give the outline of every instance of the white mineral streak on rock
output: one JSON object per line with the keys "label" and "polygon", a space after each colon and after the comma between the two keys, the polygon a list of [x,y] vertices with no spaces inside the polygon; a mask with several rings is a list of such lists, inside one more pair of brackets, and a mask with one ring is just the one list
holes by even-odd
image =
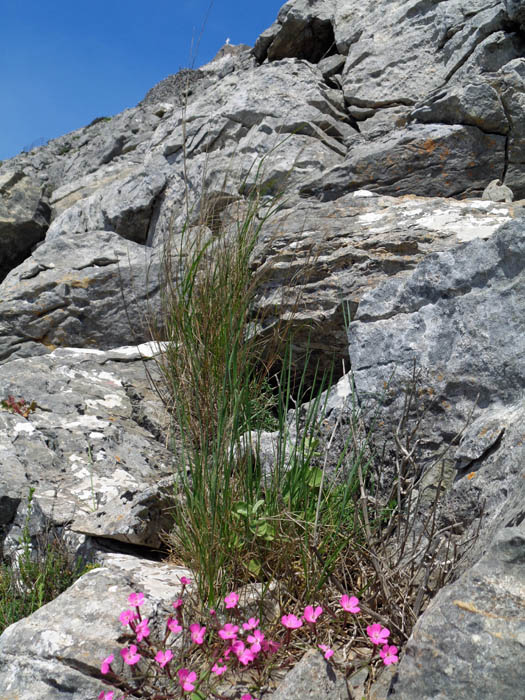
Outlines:
{"label": "white mineral streak on rock", "polygon": [[64,423],[62,427],[65,429],[73,429],[77,428],[84,429],[94,429],[92,430],[100,429],[108,427],[111,424],[107,421],[99,419],[97,416],[89,415],[80,415],[77,420],[72,421]]}
{"label": "white mineral streak on rock", "polygon": [[378,221],[384,218],[384,214],[380,212],[368,212],[370,213],[363,214],[358,217],[359,221],[365,223],[370,223]]}
{"label": "white mineral streak on rock", "polygon": [[110,409],[123,405],[123,398],[116,394],[106,394],[103,399],[86,399],[86,405],[90,408],[96,408],[100,406]]}
{"label": "white mineral streak on rock", "polygon": [[102,372],[97,373],[99,378],[103,380],[108,381],[118,386],[122,386],[122,384],[121,380],[117,378],[114,374],[104,371],[100,371]]}
{"label": "white mineral streak on rock", "polygon": [[373,197],[377,195],[367,190],[361,189],[362,190],[357,190],[353,192],[353,196],[359,198]]}
{"label": "white mineral streak on rock", "polygon": [[[414,223],[431,231],[448,232],[455,234],[459,241],[463,242],[472,240],[477,238],[484,239],[489,237],[505,223],[511,220],[510,215],[498,217],[493,217],[489,219],[483,219],[473,216],[469,216],[451,208],[445,211],[436,210],[430,214],[419,219]],[[508,210],[500,210],[498,213],[508,214]]]}
{"label": "white mineral streak on rock", "polygon": [[50,629],[43,631],[40,637],[41,649],[42,653],[51,655],[58,652],[68,646],[73,644],[75,640],[73,637],[61,631],[60,631]]}
{"label": "white mineral streak on rock", "polygon": [[483,201],[479,200],[479,201],[470,202],[470,206],[473,208],[478,209],[488,209],[492,207],[494,203],[490,201]]}
{"label": "white mineral streak on rock", "polygon": [[345,398],[351,394],[352,390],[351,384],[350,380],[349,375],[345,375],[337,382],[337,395],[342,398]]}
{"label": "white mineral streak on rock", "polygon": [[31,434],[36,431],[34,427],[31,423],[27,422],[16,423],[13,429],[16,434],[22,433],[26,433]]}

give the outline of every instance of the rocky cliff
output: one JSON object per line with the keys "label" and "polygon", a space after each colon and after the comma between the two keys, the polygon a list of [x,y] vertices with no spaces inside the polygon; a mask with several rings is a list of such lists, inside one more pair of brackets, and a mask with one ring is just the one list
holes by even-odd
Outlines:
{"label": "rocky cliff", "polygon": [[[406,700],[521,697],[525,683],[525,486],[525,120],[525,10],[522,2],[505,0],[289,0],[254,46],[224,46],[212,62],[195,71],[182,71],[153,87],[140,104],[2,163],[0,173],[0,398],[25,397],[37,406],[28,418],[0,410],[0,534],[4,558],[19,548],[29,487],[36,489],[30,521],[32,537],[49,525],[66,529],[72,549],[105,566],[87,574],[57,600],[8,629],[0,639],[0,698],[88,700],[99,692],[98,649],[111,646],[118,631],[106,616],[127,591],[139,586],[160,606],[174,572],[151,557],[166,519],[173,455],[165,448],[166,417],[144,373],[144,359],[158,351],[150,341],[145,315],[158,307],[162,246],[171,231],[178,231],[189,215],[205,217],[209,229],[225,225],[255,183],[269,196],[284,191],[278,213],[263,226],[253,258],[253,269],[266,271],[255,302],[271,325],[291,316],[299,349],[304,349],[314,325],[313,351],[323,365],[335,359],[338,377],[350,368],[364,420],[380,411],[384,435],[400,420],[405,385],[416,365],[426,411],[412,418],[421,425],[416,457],[427,465],[446,447],[447,494],[440,524],[469,534],[482,529],[458,579],[439,593],[417,624],[395,676],[381,696]],[[486,186],[497,178],[514,192],[513,203],[481,199]],[[335,392],[329,420],[346,410]],[[342,314],[346,304],[353,316],[348,335]],[[321,682],[314,698],[333,697]],[[102,620],[95,630],[87,622]]]}

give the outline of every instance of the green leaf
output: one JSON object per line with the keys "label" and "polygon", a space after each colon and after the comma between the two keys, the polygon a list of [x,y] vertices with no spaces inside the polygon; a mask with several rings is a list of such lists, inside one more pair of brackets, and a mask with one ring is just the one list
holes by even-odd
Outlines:
{"label": "green leaf", "polygon": [[235,504],[234,503],[232,510],[234,514],[240,516],[244,517],[248,517],[249,511],[249,507],[247,503],[241,501]]}
{"label": "green leaf", "polygon": [[319,488],[321,484],[322,478],[323,473],[321,469],[317,468],[311,468],[307,484],[312,488]]}
{"label": "green leaf", "polygon": [[261,565],[259,561],[254,559],[250,559],[250,561],[248,565],[248,571],[254,575],[254,576],[259,577],[261,572]]}
{"label": "green leaf", "polygon": [[191,693],[190,698],[192,700],[206,700],[206,697],[201,691],[197,690],[197,691]]}
{"label": "green leaf", "polygon": [[252,510],[253,514],[256,514],[260,507],[265,504],[265,503],[264,499],[260,499],[253,505]]}

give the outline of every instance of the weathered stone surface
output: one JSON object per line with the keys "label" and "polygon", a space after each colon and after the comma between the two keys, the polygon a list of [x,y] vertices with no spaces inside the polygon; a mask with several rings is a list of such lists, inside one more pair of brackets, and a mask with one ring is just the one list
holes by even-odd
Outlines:
{"label": "weathered stone surface", "polygon": [[482,196],[482,200],[489,200],[499,202],[513,202],[513,194],[510,188],[502,184],[501,180],[497,179],[492,181],[485,189]]}
{"label": "weathered stone surface", "polygon": [[350,355],[357,389],[362,401],[380,391],[385,381],[390,387],[384,398],[386,411],[393,416],[395,404],[402,400],[398,391],[411,372],[414,360],[424,373],[423,384],[433,387],[438,397],[425,422],[429,431],[427,439],[435,445],[446,443],[460,431],[471,410],[475,419],[490,407],[510,405],[522,396],[525,367],[523,355],[515,350],[521,346],[525,331],[525,278],[524,219],[519,219],[507,224],[486,240],[473,240],[452,250],[428,256],[409,277],[389,280],[372,291],[362,299],[350,330]]}
{"label": "weathered stone surface", "polygon": [[8,272],[30,254],[31,249],[35,244],[43,239],[49,223],[50,210],[43,195],[43,191],[39,183],[26,176],[19,170],[8,170],[0,174],[0,280],[4,278]]}
{"label": "weathered stone surface", "polygon": [[525,29],[525,8],[523,7],[523,3],[519,0],[504,0],[504,5],[508,15],[509,19],[513,21],[518,23],[522,29]]}
{"label": "weathered stone surface", "polygon": [[[381,442],[398,417],[405,384],[415,360],[422,371],[422,397],[437,397],[422,423],[418,459],[423,469],[446,446],[447,492],[436,521],[459,537],[472,535],[485,508],[480,538],[461,565],[463,578],[442,594],[417,628],[393,689],[398,697],[432,698],[516,696],[523,681],[507,659],[519,656],[524,642],[517,611],[523,604],[522,583],[515,567],[501,565],[501,549],[476,565],[492,541],[501,543],[524,524],[523,340],[525,336],[523,220],[525,189],[525,51],[523,3],[510,0],[384,0],[289,0],[251,53],[247,47],[225,45],[208,65],[170,77],[153,88],[138,107],[104,118],[0,165],[1,213],[8,225],[31,234],[6,239],[0,263],[9,273],[0,288],[0,385],[5,394],[38,402],[28,417],[0,410],[0,537],[6,557],[15,559],[26,517],[24,505],[29,487],[35,487],[34,509],[28,523],[33,541],[45,527],[65,527],[71,548],[92,560],[104,561],[108,548],[158,547],[172,467],[161,410],[134,361],[121,352],[51,351],[57,344],[106,349],[149,337],[137,324],[144,308],[158,304],[159,251],[165,235],[203,218],[212,235],[232,223],[249,190],[261,184],[264,196],[286,190],[278,212],[263,228],[253,260],[253,270],[263,274],[256,307],[266,313],[261,333],[290,318],[297,332],[295,358],[303,356],[307,343],[325,367],[333,353],[337,376],[348,345],[341,307],[347,302],[351,314],[350,357],[364,421],[378,394],[384,403],[384,422],[375,436]],[[129,559],[65,605],[63,620],[58,604],[0,639],[0,686],[8,698],[94,698],[99,692],[100,637],[89,631],[94,619],[109,624],[106,610],[96,606],[98,596],[116,608],[121,579],[135,585],[138,575]],[[463,198],[478,196],[495,177],[508,184],[519,201],[505,204]],[[326,690],[326,664],[315,674],[307,661],[302,696]],[[345,376],[329,397],[329,421],[351,397],[351,382]],[[275,436],[265,434],[261,464],[275,462]],[[472,412],[470,425],[457,441],[453,439]],[[471,685],[469,664],[484,686]],[[124,308],[132,303],[133,335]],[[52,220],[47,240],[31,253]],[[450,656],[457,657],[457,669],[448,674]],[[285,693],[302,692],[293,679]],[[450,626],[441,635],[441,618]],[[384,474],[390,475],[387,450]]]}
{"label": "weathered stone surface", "polygon": [[299,663],[290,670],[278,688],[271,696],[273,700],[302,700],[306,698],[310,700],[347,700],[348,694],[345,679],[335,672],[331,664],[325,661],[321,652],[317,650],[311,650],[305,654]]}
{"label": "weathered stone surface", "polygon": [[333,24],[332,20],[335,3],[331,0],[295,0],[284,4],[278,14],[276,22],[257,39],[254,49],[254,54],[261,63],[267,58],[271,61],[289,57],[303,58],[313,63],[317,63],[325,56],[336,53]]}
{"label": "weathered stone surface", "polygon": [[483,552],[505,516],[519,518],[520,510],[513,498],[524,498],[523,423],[519,418],[522,407],[525,370],[522,348],[525,331],[525,260],[523,218],[505,225],[487,240],[471,241],[455,249],[429,256],[405,279],[393,279],[377,287],[362,299],[349,332],[349,352],[358,399],[366,417],[376,410],[374,440],[377,446],[390,439],[404,410],[402,404],[415,367],[419,377],[417,388],[418,405],[407,418],[415,422],[421,417],[414,456],[422,471],[444,453],[444,463],[457,470],[440,516],[444,526],[454,526],[454,530],[474,532],[483,513],[484,527],[471,559]]}
{"label": "weathered stone surface", "polygon": [[[46,353],[60,346],[76,346],[106,349],[135,342],[147,341],[150,337],[145,320],[146,312],[158,297],[159,283],[159,261],[154,252],[135,243],[123,240],[118,234],[105,231],[92,231],[69,236],[60,236],[45,242],[21,265],[10,273],[0,286],[0,360],[12,357],[25,357]],[[132,325],[126,309],[133,319]]]}
{"label": "weathered stone surface", "polygon": [[188,206],[199,212],[201,192],[205,192],[205,200],[239,195],[257,185],[267,194],[280,192],[303,180],[313,172],[320,173],[342,161],[349,143],[358,135],[346,113],[341,92],[326,85],[322,73],[305,61],[289,59],[250,70],[230,73],[189,105],[184,119],[175,113],[158,128],[151,142],[154,152],[166,158],[174,174],[166,189],[156,226],[154,239],[160,240],[170,227],[181,230]]}
{"label": "weathered stone surface", "polygon": [[509,62],[491,77],[491,83],[498,92],[510,123],[512,125],[508,135],[507,171],[505,177],[505,184],[509,186],[517,197],[523,197],[525,192],[525,177],[523,173],[525,161],[525,126],[523,122],[522,115],[525,108],[525,59],[521,58]]}
{"label": "weathered stone surface", "polygon": [[484,81],[475,84],[459,85],[453,85],[447,89],[439,89],[429,95],[412,111],[411,116],[418,121],[424,123],[464,124],[478,127],[484,131],[495,133],[504,134],[508,132],[510,125],[500,98],[496,90]]}
{"label": "weathered stone surface", "polygon": [[53,221],[46,235],[46,240],[51,241],[60,236],[99,230],[112,231],[127,239],[140,243],[146,242],[156,200],[166,185],[166,174],[160,166],[134,173],[123,180],[117,180],[98,188],[94,194],[69,207]]}
{"label": "weathered stone surface", "polygon": [[302,196],[314,196],[324,201],[335,199],[348,192],[362,188],[385,194],[453,197],[459,194],[472,197],[479,196],[489,180],[502,174],[505,163],[505,137],[498,134],[488,134],[473,126],[436,124],[420,125],[414,124],[382,136],[370,142],[363,140],[350,150],[344,162],[317,176],[300,188]]}
{"label": "weathered stone surface", "polygon": [[[33,502],[42,512],[48,525],[69,527],[79,532],[129,543],[158,547],[162,530],[170,528],[171,520],[166,507],[175,470],[173,456],[144,424],[137,407],[137,397],[142,397],[152,408],[156,403],[156,415],[150,408],[148,426],[157,421],[157,431],[166,430],[166,418],[148,383],[140,353],[135,347],[106,352],[90,350],[64,349],[45,356],[12,361],[0,366],[0,383],[4,398],[11,395],[17,400],[23,398],[29,404],[34,401],[36,406],[26,417],[4,410],[0,410],[0,499],[3,530],[11,528],[11,549],[20,537],[23,521],[14,517],[18,507],[26,503],[30,487],[34,489]],[[34,536],[43,525],[37,517]],[[153,351],[145,345],[142,350],[146,356]],[[150,372],[156,368],[150,362]]]}
{"label": "weathered stone surface", "polygon": [[0,637],[0,684],[2,700],[91,700],[99,695],[102,690],[111,690],[100,671],[101,660],[113,653],[117,659],[123,644],[121,639],[122,627],[117,615],[127,607],[127,598],[131,592],[143,591],[146,601],[142,612],[151,620],[150,628],[157,633],[164,628],[171,601],[175,599],[181,590],[180,577],[190,573],[185,569],[135,558],[110,555],[104,561],[104,568],[95,569],[86,574],[58,598],[41,608],[33,615],[10,626]]}
{"label": "weathered stone surface", "polygon": [[118,180],[124,181],[133,175],[142,173],[142,168],[136,164],[121,162],[119,163],[110,163],[102,166],[95,171],[76,179],[70,180],[62,186],[55,189],[50,198],[54,219],[58,218],[64,211],[76,204],[81,200],[92,195]]}
{"label": "weathered stone surface", "polygon": [[340,198],[334,202],[289,201],[263,228],[254,254],[253,265],[261,276],[260,290],[256,299],[256,308],[263,316],[263,325],[266,329],[281,320],[291,320],[295,332],[296,354],[303,357],[307,345],[324,368],[328,366],[332,357],[337,359],[336,376],[341,372],[340,358],[346,357],[347,341],[342,306],[347,302],[352,320],[364,294],[390,277],[404,276],[431,253],[455,248],[462,242],[491,236],[499,227],[520,211],[518,205],[505,205],[477,200],[429,199],[414,197],[397,198],[378,196],[366,191],[359,191]]}
{"label": "weathered stone surface", "polygon": [[144,98],[139,104],[139,106],[151,104],[164,103],[170,103],[179,107],[187,105],[199,90],[207,86],[209,83],[204,73],[198,70],[184,69],[177,73],[169,76],[158,83],[154,87],[149,90]]}
{"label": "weathered stone surface", "polygon": [[482,528],[472,548],[461,562],[460,570],[465,571],[485,553],[498,533],[505,528],[520,525],[525,520],[525,444],[524,437],[525,433],[524,402],[519,400],[514,404],[483,411],[478,419],[472,423],[462,437],[459,447],[451,454],[456,472],[454,481],[446,495],[439,516],[439,523],[445,527],[453,525],[455,532],[463,532],[470,535],[475,533],[481,520]]}
{"label": "weathered stone surface", "polygon": [[388,696],[405,700],[469,700],[474,697],[484,700],[519,697],[525,686],[525,667],[517,661],[525,654],[525,530],[522,522],[521,526],[502,528],[485,557],[455,583],[440,591],[416,625]]}

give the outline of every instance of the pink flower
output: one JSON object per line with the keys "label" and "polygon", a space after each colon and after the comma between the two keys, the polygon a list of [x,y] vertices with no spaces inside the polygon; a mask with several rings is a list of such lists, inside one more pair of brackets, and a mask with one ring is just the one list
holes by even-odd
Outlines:
{"label": "pink flower", "polygon": [[301,619],[299,619],[293,614],[282,616],[281,621],[284,626],[289,629],[296,629],[302,627],[303,624]]}
{"label": "pink flower", "polygon": [[359,601],[357,597],[353,596],[349,597],[349,596],[345,594],[340,598],[340,603],[344,610],[351,613],[356,613],[360,612]]}
{"label": "pink flower", "polygon": [[307,606],[304,611],[304,618],[307,623],[314,624],[323,611],[322,607],[318,606],[314,609],[313,606]]}
{"label": "pink flower", "polygon": [[206,626],[200,627],[199,623],[195,623],[191,625],[190,624],[189,629],[191,634],[192,640],[195,644],[199,644],[199,645],[203,643],[206,632]]}
{"label": "pink flower", "polygon": [[380,656],[383,660],[385,665],[393,664],[398,662],[398,650],[396,646],[389,646],[385,644],[380,652],[379,651]]}
{"label": "pink flower", "polygon": [[227,671],[227,665],[219,666],[218,664],[222,662],[222,659],[218,659],[218,663],[215,663],[211,670],[215,675],[219,676]]}
{"label": "pink flower", "polygon": [[247,636],[247,640],[251,645],[250,647],[251,651],[257,654],[261,651],[263,640],[264,642],[264,635],[259,629],[255,629],[252,635]]}
{"label": "pink flower", "polygon": [[266,639],[262,641],[262,648],[264,652],[271,654],[276,653],[280,647],[280,644],[272,640],[266,640]]}
{"label": "pink flower", "polygon": [[236,654],[238,659],[241,664],[246,665],[252,662],[255,658],[254,652],[250,649],[246,648]]}
{"label": "pink flower", "polygon": [[247,693],[241,696],[241,700],[257,700],[257,699],[252,697],[251,694]]}
{"label": "pink flower", "polygon": [[101,668],[101,673],[105,675],[106,674],[110,671],[111,671],[111,664],[114,660],[114,656],[112,653],[111,655],[107,657],[102,661]]}
{"label": "pink flower", "polygon": [[171,650],[167,649],[165,653],[159,650],[155,656],[155,659],[159,664],[162,668],[173,658],[173,654]]}
{"label": "pink flower", "polygon": [[232,644],[230,648],[225,655],[226,656],[227,656],[229,651],[231,650],[232,651],[237,655],[242,652],[245,648],[244,642],[240,640],[235,640]]}
{"label": "pink flower", "polygon": [[256,655],[251,649],[246,648],[243,642],[237,639],[232,645],[230,649],[234,652],[238,659],[241,664],[246,665],[253,661]]}
{"label": "pink flower", "polygon": [[379,623],[367,626],[367,633],[372,643],[376,645],[385,644],[390,632],[387,628],[383,628]]}
{"label": "pink flower", "polygon": [[230,592],[225,598],[226,607],[227,609],[236,607],[239,599],[239,595],[234,592]]}
{"label": "pink flower", "polygon": [[169,617],[167,621],[167,629],[168,629],[174,634],[178,634],[183,631],[181,630],[183,629],[178,620],[173,618]]}
{"label": "pink flower", "polygon": [[182,687],[184,691],[189,692],[195,689],[194,681],[196,681],[197,676],[195,672],[191,672],[187,669],[183,668],[178,671],[179,682]]}
{"label": "pink flower", "polygon": [[107,692],[102,691],[98,696],[98,700],[113,700],[114,692],[115,691],[105,691]]}
{"label": "pink flower", "polygon": [[209,610],[209,614],[212,616],[216,615],[216,613],[215,609],[211,608]]}
{"label": "pink flower", "polygon": [[183,605],[183,600],[180,598],[173,602],[172,604],[175,610],[176,610]]}
{"label": "pink flower", "polygon": [[138,641],[141,641],[150,634],[150,630],[148,626],[148,619],[143,619],[136,625],[135,630],[136,636]]}
{"label": "pink flower", "polygon": [[252,617],[247,622],[242,625],[243,629],[247,631],[250,630],[257,628],[259,624],[260,620]]}
{"label": "pink flower", "polygon": [[334,651],[326,645],[322,644],[318,644],[319,648],[324,652],[324,658],[328,660],[334,653]]}
{"label": "pink flower", "polygon": [[144,601],[144,597],[143,593],[132,593],[128,598],[128,604],[137,607],[143,605]]}
{"label": "pink flower", "polygon": [[137,653],[137,647],[133,644],[128,648],[122,649],[120,653],[125,663],[129,665],[133,665],[137,663],[140,659],[141,655]]}
{"label": "pink flower", "polygon": [[135,611],[131,610],[132,609],[127,609],[120,613],[119,618],[120,622],[125,626],[129,625],[136,619],[138,619],[138,616]]}
{"label": "pink flower", "polygon": [[230,623],[226,623],[222,629],[218,633],[220,637],[224,640],[231,639],[236,639],[237,634],[239,627]]}
{"label": "pink flower", "polygon": [[192,579],[182,576],[180,579],[181,584],[184,586],[191,584],[192,580]]}

